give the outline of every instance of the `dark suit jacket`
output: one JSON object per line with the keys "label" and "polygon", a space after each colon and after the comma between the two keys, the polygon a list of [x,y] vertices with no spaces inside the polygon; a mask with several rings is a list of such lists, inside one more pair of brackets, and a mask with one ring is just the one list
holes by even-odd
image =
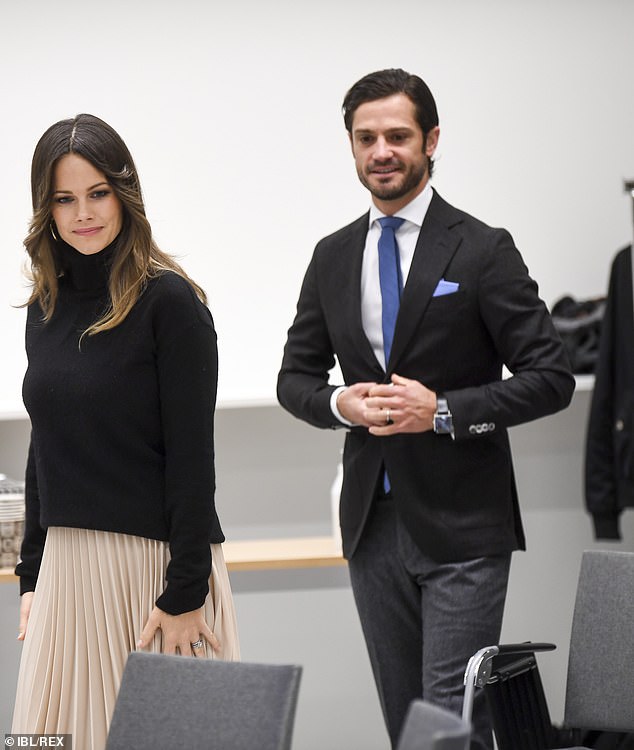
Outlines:
{"label": "dark suit jacket", "polygon": [[[423,552],[440,561],[461,560],[525,547],[506,428],[556,411],[568,405],[575,386],[567,358],[545,306],[508,232],[492,228],[452,207],[435,192],[419,236],[402,299],[387,373],[379,364],[362,328],[360,290],[362,258],[368,226],[368,214],[319,242],[303,282],[294,323],[289,331],[278,381],[279,402],[294,415],[320,428],[339,426],[329,404],[333,387],[327,376],[337,356],[346,384],[364,381],[387,382],[393,372],[445,393],[454,419],[455,439],[430,432],[375,438],[364,428],[352,428],[346,436],[340,515],[345,557],[354,555],[384,464],[387,469],[397,510]],[[433,294],[441,278],[460,284],[457,292],[437,297]],[[515,376],[501,381],[503,362]]]}

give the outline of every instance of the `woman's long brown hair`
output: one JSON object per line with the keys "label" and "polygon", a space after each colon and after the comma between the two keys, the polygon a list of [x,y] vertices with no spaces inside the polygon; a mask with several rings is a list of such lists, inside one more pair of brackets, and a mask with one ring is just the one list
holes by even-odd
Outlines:
{"label": "woman's long brown hair", "polygon": [[188,281],[200,299],[206,304],[206,294],[184,271],[172,257],[160,250],[153,239],[150,225],[146,217],[138,174],[129,150],[117,132],[101,119],[89,114],[81,114],[74,118],[55,123],[43,134],[36,147],[32,161],[31,180],[33,215],[24,244],[31,261],[32,294],[26,304],[38,301],[44,313],[44,319],[49,320],[53,313],[57,298],[60,267],[54,234],[55,230],[51,212],[55,165],[62,156],[71,153],[81,156],[103,173],[121,203],[123,214],[122,228],[117,238],[109,279],[110,305],[106,312],[85,331],[83,335],[92,335],[115,327],[124,321],[138,299],[147,281],[165,271],[173,271]]}

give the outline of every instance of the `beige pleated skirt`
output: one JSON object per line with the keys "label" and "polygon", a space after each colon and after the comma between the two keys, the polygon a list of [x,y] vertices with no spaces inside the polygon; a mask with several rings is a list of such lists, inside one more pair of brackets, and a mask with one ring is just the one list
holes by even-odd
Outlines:
{"label": "beige pleated skirt", "polygon": [[[18,680],[12,733],[73,734],[73,747],[79,750],[103,750],[123,671],[129,653],[134,650],[142,630],[164,587],[164,576],[170,557],[167,543],[118,533],[59,527],[49,528],[23,649]],[[209,583],[210,591],[204,606],[205,619],[221,643],[221,652],[215,653],[206,645],[206,657],[233,660],[240,659],[236,620],[229,580],[221,545],[212,545],[212,571]],[[147,651],[162,652],[161,633],[159,629]]]}

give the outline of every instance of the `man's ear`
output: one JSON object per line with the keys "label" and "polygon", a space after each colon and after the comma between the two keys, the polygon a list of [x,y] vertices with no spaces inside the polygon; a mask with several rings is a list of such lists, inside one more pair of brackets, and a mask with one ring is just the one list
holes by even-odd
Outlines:
{"label": "man's ear", "polygon": [[425,142],[425,153],[427,157],[432,157],[437,147],[439,139],[440,131],[439,125],[429,130],[426,135]]}

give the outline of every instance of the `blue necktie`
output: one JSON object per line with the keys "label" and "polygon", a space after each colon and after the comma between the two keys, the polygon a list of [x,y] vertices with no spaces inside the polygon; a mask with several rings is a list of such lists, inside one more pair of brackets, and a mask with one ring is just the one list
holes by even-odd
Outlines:
{"label": "blue necktie", "polygon": [[[390,355],[403,286],[399,252],[395,232],[405,220],[397,217],[383,217],[378,220],[381,226],[382,230],[378,243],[379,265],[379,275],[382,304],[382,319],[383,345],[385,357],[385,366],[386,372]],[[386,493],[390,491],[390,482],[386,471],[384,472],[383,485]]]}
{"label": "blue necktie", "polygon": [[382,227],[382,231],[378,243],[379,265],[379,274],[382,303],[382,317],[383,345],[385,357],[385,366],[386,372],[391,350],[403,286],[400,262],[400,257],[395,235],[395,231],[400,227],[404,219],[396,217],[383,217],[378,220]]}

